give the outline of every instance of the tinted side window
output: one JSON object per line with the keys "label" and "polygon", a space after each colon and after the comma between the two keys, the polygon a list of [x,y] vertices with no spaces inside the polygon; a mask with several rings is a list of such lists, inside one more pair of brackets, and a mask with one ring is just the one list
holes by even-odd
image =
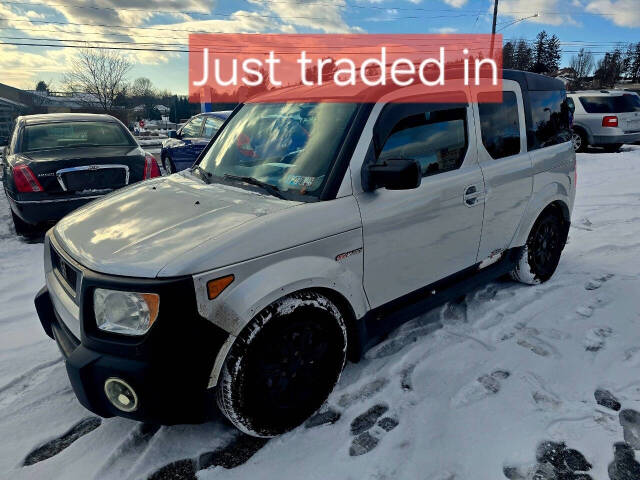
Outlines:
{"label": "tinted side window", "polygon": [[423,176],[430,176],[459,168],[463,162],[467,149],[466,114],[466,108],[459,108],[450,110],[432,111],[406,117],[396,124],[388,137],[378,158],[378,163],[388,159],[414,159],[420,163]]}
{"label": "tinted side window", "polygon": [[571,140],[570,117],[569,105],[566,100],[566,94],[562,91],[530,91],[529,96],[531,105],[533,137],[535,142],[532,146],[530,138],[529,150],[546,147],[570,141]]}
{"label": "tinted side window", "polygon": [[200,136],[200,133],[203,121],[203,117],[196,117],[183,126],[181,133],[182,137],[196,137]]}
{"label": "tinted side window", "polygon": [[607,96],[596,96],[590,97],[584,96],[580,97],[580,101],[587,113],[627,113],[640,110],[634,103],[634,95],[626,94],[627,95]]}
{"label": "tinted side window", "polygon": [[483,145],[493,159],[497,159],[519,154],[521,150],[520,139],[520,126],[516,93],[507,91],[503,93],[503,99],[502,103],[482,103],[487,102],[491,99],[492,95],[487,93],[478,95],[479,104],[478,105],[480,117]]}

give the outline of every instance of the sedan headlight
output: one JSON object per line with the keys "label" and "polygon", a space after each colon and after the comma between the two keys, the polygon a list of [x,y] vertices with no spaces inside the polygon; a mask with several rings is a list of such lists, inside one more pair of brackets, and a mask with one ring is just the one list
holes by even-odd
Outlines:
{"label": "sedan headlight", "polygon": [[158,316],[160,299],[158,294],[129,292],[97,288],[94,292],[94,309],[96,321],[98,328],[104,331],[127,335],[141,335],[147,332]]}

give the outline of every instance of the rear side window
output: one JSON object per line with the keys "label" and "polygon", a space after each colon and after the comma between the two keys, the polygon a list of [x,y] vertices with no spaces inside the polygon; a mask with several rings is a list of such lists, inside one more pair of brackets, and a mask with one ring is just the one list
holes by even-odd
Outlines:
{"label": "rear side window", "polygon": [[562,91],[530,91],[529,95],[531,107],[532,121],[529,143],[529,150],[547,147],[570,141],[572,136],[570,126],[570,111],[568,102],[566,100],[566,94]]}
{"label": "rear side window", "polygon": [[515,92],[504,91],[503,94],[503,99],[502,103],[482,103],[489,102],[493,95],[487,93],[478,95],[482,138],[483,145],[492,158],[498,159],[519,154],[521,150],[520,139],[520,127],[517,100]]}
{"label": "rear side window", "polygon": [[636,111],[640,111],[640,102],[634,101],[639,97],[629,94],[628,95],[606,96],[581,96],[580,101],[587,113],[600,113],[604,114],[611,113],[627,113]]}
{"label": "rear side window", "polygon": [[466,108],[457,108],[452,110],[431,111],[406,117],[396,124],[388,137],[378,158],[379,163],[389,159],[412,159],[419,162],[423,176],[429,176],[457,169],[462,165],[467,149],[466,114]]}

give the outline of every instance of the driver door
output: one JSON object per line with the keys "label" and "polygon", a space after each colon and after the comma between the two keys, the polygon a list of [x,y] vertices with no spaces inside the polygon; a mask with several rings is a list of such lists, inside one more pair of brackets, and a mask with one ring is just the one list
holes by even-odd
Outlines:
{"label": "driver door", "polygon": [[380,189],[371,192],[355,191],[362,217],[364,244],[364,287],[372,309],[410,293],[475,264],[482,230],[484,181],[476,156],[473,110],[466,104],[423,104],[411,107],[403,104],[388,104],[382,111],[374,128],[386,124],[389,134],[379,142],[384,144],[378,153],[372,144],[366,162],[379,162],[387,158],[412,158],[420,163],[423,176],[421,184],[417,189],[396,191]]}

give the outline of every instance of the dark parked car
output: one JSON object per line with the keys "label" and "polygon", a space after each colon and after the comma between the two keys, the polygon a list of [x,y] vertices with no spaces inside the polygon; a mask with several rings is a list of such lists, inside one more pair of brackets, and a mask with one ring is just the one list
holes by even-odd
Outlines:
{"label": "dark parked car", "polygon": [[32,233],[44,224],[54,223],[73,210],[86,203],[107,193],[143,179],[160,176],[160,169],[154,157],[143,150],[123,124],[113,116],[92,114],[70,114],[66,113],[23,116],[17,118],[14,130],[4,151],[2,163],[5,193],[8,199],[17,233],[22,234]]}
{"label": "dark parked car", "polygon": [[163,142],[161,153],[161,157],[165,170],[169,174],[191,167],[196,159],[204,148],[219,129],[232,111],[219,111],[199,114],[193,117],[177,131],[169,131],[170,138]]}

